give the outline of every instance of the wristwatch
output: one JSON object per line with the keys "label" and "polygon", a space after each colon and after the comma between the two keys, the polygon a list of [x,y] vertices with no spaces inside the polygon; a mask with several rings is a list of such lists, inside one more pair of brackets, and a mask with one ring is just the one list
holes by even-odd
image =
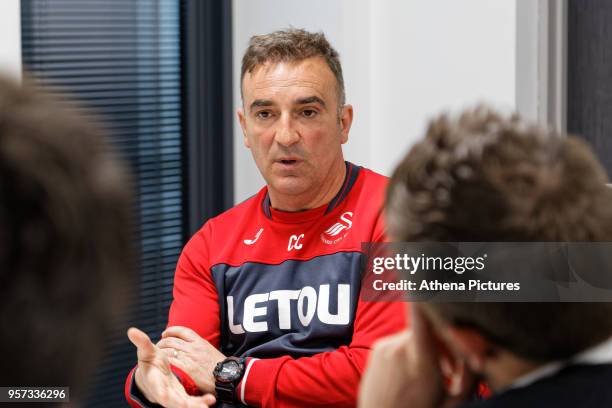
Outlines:
{"label": "wristwatch", "polygon": [[218,363],[213,371],[216,385],[216,397],[219,402],[228,403],[236,403],[236,388],[244,375],[246,358],[229,357]]}

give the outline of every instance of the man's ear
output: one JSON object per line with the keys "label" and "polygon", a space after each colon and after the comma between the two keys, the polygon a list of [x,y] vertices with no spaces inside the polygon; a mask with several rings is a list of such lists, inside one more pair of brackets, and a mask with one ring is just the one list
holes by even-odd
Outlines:
{"label": "man's ear", "polygon": [[341,133],[341,144],[345,144],[348,140],[349,132],[352,124],[353,118],[353,109],[352,105],[348,104],[343,106],[340,112],[339,122]]}
{"label": "man's ear", "polygon": [[492,356],[496,346],[480,333],[474,329],[449,325],[445,329],[449,345],[460,355],[464,357],[470,369],[476,373],[481,373],[488,359]]}
{"label": "man's ear", "polygon": [[243,108],[239,108],[237,111],[237,114],[239,121],[243,134],[243,140],[245,147],[250,148],[250,145],[247,137],[246,126],[246,119],[245,117]]}

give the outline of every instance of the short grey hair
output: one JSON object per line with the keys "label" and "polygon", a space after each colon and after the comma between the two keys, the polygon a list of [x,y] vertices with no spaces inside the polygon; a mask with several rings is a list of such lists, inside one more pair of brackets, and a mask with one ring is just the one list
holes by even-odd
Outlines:
{"label": "short grey hair", "polygon": [[247,72],[252,72],[254,68],[267,62],[280,62],[299,61],[313,57],[322,57],[336,78],[339,108],[343,106],[346,100],[344,83],[341,64],[338,53],[330,44],[322,32],[314,33],[301,29],[289,28],[262,35],[258,35],[251,37],[248,47],[242,59],[241,76],[241,83]]}

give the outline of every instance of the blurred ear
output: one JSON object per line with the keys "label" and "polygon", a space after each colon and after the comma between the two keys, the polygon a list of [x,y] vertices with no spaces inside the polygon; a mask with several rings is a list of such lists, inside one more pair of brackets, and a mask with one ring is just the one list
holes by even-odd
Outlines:
{"label": "blurred ear", "polygon": [[487,361],[494,353],[496,346],[476,330],[469,328],[459,327],[450,325],[446,327],[446,335],[449,348],[453,348],[455,352],[463,357],[472,371],[478,373],[482,372]]}
{"label": "blurred ear", "polygon": [[243,140],[245,147],[250,148],[249,142],[247,137],[246,126],[246,119],[245,117],[243,108],[238,108],[237,113],[238,118],[243,134]]}
{"label": "blurred ear", "polygon": [[353,118],[353,109],[352,105],[348,104],[343,106],[340,112],[339,122],[341,133],[341,143],[344,144],[348,141],[348,137],[350,129],[352,124]]}
{"label": "blurred ear", "polygon": [[456,371],[458,366],[463,360],[462,356],[452,346],[453,339],[448,336],[448,325],[443,320],[436,316],[434,312],[427,312],[425,306],[418,304],[409,304],[412,308],[411,317],[420,319],[422,321],[427,323],[431,330],[430,341],[431,345],[436,348],[439,359],[440,368],[442,373],[446,378],[450,378]]}

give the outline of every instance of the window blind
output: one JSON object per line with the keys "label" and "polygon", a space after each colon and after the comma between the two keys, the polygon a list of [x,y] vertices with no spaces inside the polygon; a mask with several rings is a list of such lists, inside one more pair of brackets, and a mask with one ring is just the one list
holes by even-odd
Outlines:
{"label": "window blind", "polygon": [[[181,5],[179,0],[22,0],[22,44],[24,69],[43,82],[56,86],[101,114],[112,133],[113,140],[119,151],[128,161],[135,176],[137,199],[137,223],[141,250],[139,289],[133,296],[133,310],[126,310],[130,323],[158,338],[165,325],[171,297],[173,274],[185,233],[183,139],[183,105],[181,63]],[[109,342],[104,361],[91,379],[90,396],[84,404],[89,407],[124,407],[123,384],[127,374],[136,361],[135,349],[121,330]]]}

